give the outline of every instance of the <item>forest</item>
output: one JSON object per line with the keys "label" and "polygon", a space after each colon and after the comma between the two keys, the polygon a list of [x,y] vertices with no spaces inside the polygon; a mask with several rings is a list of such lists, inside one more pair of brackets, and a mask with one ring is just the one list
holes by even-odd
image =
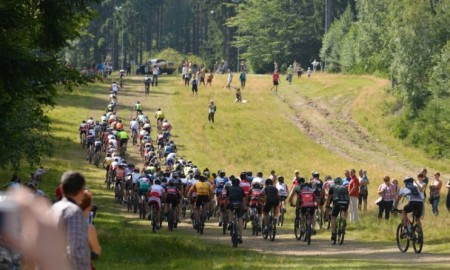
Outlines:
{"label": "forest", "polygon": [[17,169],[25,159],[29,163],[39,163],[41,157],[51,155],[52,150],[47,112],[54,104],[57,93],[55,85],[62,84],[69,90],[78,84],[88,82],[88,78],[80,77],[78,70],[108,61],[116,70],[130,63],[140,64],[150,59],[160,57],[180,63],[182,59],[200,61],[210,68],[217,61],[227,60],[235,71],[239,62],[245,59],[249,71],[255,73],[270,73],[276,60],[282,71],[295,60],[305,68],[315,59],[321,61],[324,71],[374,75],[389,78],[392,86],[388,91],[396,101],[387,101],[383,109],[385,114],[396,115],[396,120],[388,123],[394,135],[435,158],[450,158],[450,108],[449,104],[450,44],[450,1],[436,0],[236,0],[106,0],[40,1],[6,0],[0,2],[0,89],[0,102],[4,112],[0,117],[3,135],[1,140],[0,167],[11,166]]}

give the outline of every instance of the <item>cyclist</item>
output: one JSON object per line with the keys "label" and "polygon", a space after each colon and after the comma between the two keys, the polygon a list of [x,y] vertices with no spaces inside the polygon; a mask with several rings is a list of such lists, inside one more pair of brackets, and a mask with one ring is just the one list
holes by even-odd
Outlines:
{"label": "cyclist", "polygon": [[256,176],[257,177],[254,177],[251,183],[252,188],[255,184],[259,184],[262,187],[264,187],[264,181],[262,177],[263,177],[263,173],[262,172],[258,172]]}
{"label": "cyclist", "polygon": [[248,206],[252,209],[253,218],[257,218],[258,220],[259,226],[261,229],[262,222],[262,218],[261,213],[262,215],[263,201],[262,186],[258,183],[257,183],[251,188],[250,193]]}
{"label": "cyclist", "polygon": [[123,150],[126,149],[127,144],[128,140],[128,133],[125,131],[123,130],[118,133],[118,137],[120,138],[119,144],[121,151],[125,151]]}
{"label": "cyclist", "polygon": [[115,96],[116,95],[117,95],[118,90],[118,86],[116,82],[114,80],[111,86],[111,90]]}
{"label": "cyclist", "polygon": [[120,87],[123,87],[123,83],[125,78],[125,72],[124,70],[120,70],[119,73]]}
{"label": "cyclist", "polygon": [[178,222],[178,212],[179,214],[178,207],[182,197],[182,193],[180,189],[179,190],[179,185],[175,185],[175,179],[170,179],[166,190],[167,195],[166,196],[165,212],[167,216],[169,205],[172,205],[172,208],[174,212],[174,216],[177,220],[176,225]]}
{"label": "cyclist", "polygon": [[112,157],[110,153],[107,153],[103,161],[103,165],[102,163],[103,169],[104,167],[106,171],[105,182],[107,182],[107,178],[108,174],[111,164],[113,161]]}
{"label": "cyclist", "polygon": [[123,129],[123,124],[121,120],[119,119],[114,125],[114,129],[118,131],[122,131]]}
{"label": "cyclist", "polygon": [[172,128],[172,126],[171,125],[167,119],[164,119],[161,126],[163,131],[167,131],[170,132]]}
{"label": "cyclist", "polygon": [[151,79],[147,74],[144,78],[144,85],[146,90],[149,89],[151,81]]}
{"label": "cyclist", "polygon": [[312,173],[312,178],[310,181],[311,187],[314,191],[314,193],[317,198],[318,204],[318,209],[319,207],[321,217],[320,217],[323,221],[324,205],[325,201],[324,199],[323,182],[320,178],[320,174],[316,171],[315,171],[313,172]]}
{"label": "cyclist", "polygon": [[417,185],[412,177],[408,177],[404,179],[405,187],[401,189],[395,202],[395,206],[397,206],[401,198],[404,197],[408,200],[408,204],[403,207],[402,214],[402,221],[405,228],[407,227],[408,221],[407,214],[413,211],[413,214],[416,219],[417,224],[421,227],[421,219],[423,206],[424,198],[419,189]]}
{"label": "cyclist", "polygon": [[140,102],[141,101],[137,101],[134,107],[135,107],[135,110],[137,114],[138,115],[143,113],[142,110],[142,106]]}
{"label": "cyclist", "polygon": [[79,127],[80,136],[80,140],[81,142],[82,134],[86,135],[84,136],[86,137],[88,130],[88,126],[85,120],[83,120]]}
{"label": "cyclist", "polygon": [[89,120],[88,118],[86,122],[87,124],[89,129],[93,129],[94,127],[95,121],[94,123],[93,117],[89,117]]}
{"label": "cyclist", "polygon": [[[151,186],[148,198],[148,204],[150,208],[154,205],[155,205],[156,209],[157,223],[156,227],[158,228],[156,229],[160,229],[159,225],[160,223],[160,214],[159,214],[161,207],[161,201],[165,201],[166,194],[164,189],[161,185],[161,181],[159,178],[155,180],[153,185]],[[150,219],[150,214],[149,217]]]}
{"label": "cyclist", "polygon": [[195,183],[192,187],[189,192],[189,195],[196,191],[197,195],[195,211],[195,220],[199,219],[200,212],[200,208],[201,206],[206,208],[210,199],[210,197],[213,193],[211,187],[209,183],[204,176],[200,176],[198,172],[195,176],[199,181]]}
{"label": "cyclist", "polygon": [[[138,171],[137,173],[134,174],[139,176],[135,185],[135,186],[138,192],[139,198],[139,204],[142,204],[142,199],[145,201],[147,200],[147,196],[150,186],[150,180],[145,174],[139,175]],[[143,196],[144,196],[143,199],[142,196]]]}
{"label": "cyclist", "polygon": [[137,139],[138,134],[139,130],[139,122],[135,119],[137,118],[133,118],[131,122],[130,123],[130,128],[132,132],[133,137]]}
{"label": "cyclist", "polygon": [[[245,194],[244,190],[240,185],[240,180],[235,177],[232,181],[232,186],[227,187],[227,196],[229,201],[228,206],[229,211],[228,213],[230,222],[232,218],[233,211],[237,211],[238,215],[238,229],[239,233],[238,240],[241,245],[243,243],[242,238],[243,222],[242,218],[246,210],[246,205]],[[228,228],[231,229],[231,222]]]}
{"label": "cyclist", "polygon": [[326,204],[327,208],[331,208],[330,207],[331,200],[333,203],[331,214],[331,229],[332,233],[331,238],[332,241],[336,240],[336,219],[339,214],[341,206],[343,209],[343,215],[344,223],[343,225],[345,229],[349,203],[349,199],[350,201],[349,195],[348,188],[343,185],[343,180],[339,177],[334,178],[334,185],[330,187],[329,194]]}
{"label": "cyclist", "polygon": [[92,146],[94,146],[95,138],[95,133],[93,129],[90,129],[85,139],[86,140],[87,152],[87,156],[86,160],[90,159],[89,158],[90,148]]}
{"label": "cyclist", "polygon": [[284,182],[284,177],[282,176],[278,176],[278,181],[276,185],[276,187],[278,190],[278,192],[280,200],[280,210],[281,208],[284,212],[285,214],[286,210],[285,205],[285,201],[288,196],[289,193],[287,185]]}
{"label": "cyclist", "polygon": [[267,230],[268,220],[268,215],[273,208],[274,211],[274,216],[273,216],[275,224],[277,224],[277,218],[279,213],[279,207],[278,207],[280,202],[277,188],[273,186],[273,181],[270,179],[266,179],[265,184],[265,186],[262,192],[264,196],[265,200],[265,204],[263,208],[264,224],[264,230]]}
{"label": "cyclist", "polygon": [[101,139],[97,137],[94,142],[95,151],[94,151],[96,155],[98,153],[99,155],[102,148],[102,143]]}
{"label": "cyclist", "polygon": [[[219,201],[219,199],[221,196],[223,189],[225,185],[228,181],[228,177],[227,179],[226,174],[223,170],[221,170],[218,172],[218,176],[214,179],[213,184],[213,185],[215,188],[214,194],[215,194],[216,205],[218,205]],[[221,220],[219,216],[219,221]]]}
{"label": "cyclist", "polygon": [[155,118],[157,119],[157,125],[160,129],[162,121],[164,120],[165,116],[162,110],[160,109],[162,108],[158,108],[155,114]]}
{"label": "cyclist", "polygon": [[[300,211],[300,222],[301,234],[303,234],[305,230],[305,214],[309,211],[311,216],[314,216],[315,211],[316,207],[316,203],[317,199],[310,184],[305,184],[304,178],[298,178],[298,185],[294,187],[289,195],[288,201],[292,207],[296,206],[296,219]],[[293,195],[296,194],[297,198],[297,202],[294,206],[293,199]],[[311,222],[314,229],[314,217]],[[313,235],[315,232],[313,228]]]}
{"label": "cyclist", "polygon": [[[334,182],[331,176],[327,175],[325,178],[325,181],[323,185],[324,196],[323,197],[325,201],[327,201],[329,196],[329,191],[332,185],[333,187],[334,183]],[[331,217],[329,208],[326,208],[324,212],[324,220],[326,221],[330,221],[330,217]]]}

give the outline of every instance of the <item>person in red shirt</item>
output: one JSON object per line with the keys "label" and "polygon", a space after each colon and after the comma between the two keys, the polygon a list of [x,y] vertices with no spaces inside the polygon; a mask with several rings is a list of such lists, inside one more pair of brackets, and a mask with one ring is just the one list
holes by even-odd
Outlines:
{"label": "person in red shirt", "polygon": [[275,92],[277,92],[279,83],[279,74],[277,70],[276,69],[272,75],[273,86],[272,86],[270,90],[271,92],[273,88],[275,88]]}
{"label": "person in red shirt", "polygon": [[350,213],[350,222],[358,222],[359,218],[358,217],[358,205],[359,189],[359,185],[360,185],[358,177],[356,175],[356,171],[355,169],[351,169],[350,174],[351,180],[349,184],[348,188],[350,199],[350,203],[349,207]]}
{"label": "person in red shirt", "polygon": [[63,197],[62,186],[63,185],[59,184],[56,189],[55,192],[55,202],[60,201]]}

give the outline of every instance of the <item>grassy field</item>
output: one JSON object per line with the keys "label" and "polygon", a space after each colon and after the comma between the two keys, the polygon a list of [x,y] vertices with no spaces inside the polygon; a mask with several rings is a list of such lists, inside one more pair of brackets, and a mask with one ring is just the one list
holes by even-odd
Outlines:
{"label": "grassy field", "polygon": [[[299,96],[325,101],[338,97],[351,101],[352,115],[384,143],[409,156],[412,163],[439,169],[442,162],[425,159],[415,151],[401,145],[391,137],[383,124],[383,117],[379,109],[384,99],[384,81],[370,77],[358,77],[338,75],[321,75],[297,80],[290,86],[283,82],[277,95],[269,90],[272,84],[268,76],[249,76],[246,89],[242,90],[246,104],[235,103],[234,91],[221,89],[225,83],[225,76],[216,76],[211,87],[200,87],[199,96],[192,96],[190,89],[183,86],[180,78],[162,76],[159,87],[152,91],[147,100],[142,96],[143,86],[138,78],[128,82],[126,92],[119,92],[119,116],[124,117],[127,123],[133,113],[132,106],[138,99],[143,103],[144,109],[151,117],[157,107],[162,107],[174,128],[174,141],[178,144],[180,155],[192,160],[202,168],[207,167],[214,172],[222,168],[229,174],[238,175],[241,170],[263,171],[266,176],[272,169],[289,180],[296,168],[307,177],[312,170],[317,170],[323,174],[342,175],[344,168],[374,168],[368,172],[372,182],[370,189],[369,212],[362,215],[360,224],[349,226],[348,240],[350,248],[358,249],[357,242],[373,244],[374,253],[381,247],[391,246],[395,249],[394,234],[398,218],[378,225],[375,215],[373,202],[379,181],[387,168],[371,166],[367,163],[355,161],[330,152],[323,146],[313,142],[310,138],[299,130],[292,118],[296,111],[285,102],[294,100]],[[43,190],[52,195],[62,173],[69,169],[82,171],[87,177],[89,187],[94,191],[96,204],[100,207],[97,224],[103,249],[102,259],[95,263],[97,269],[147,269],[151,267],[159,267],[165,269],[246,269],[250,268],[279,269],[297,268],[308,269],[331,267],[338,269],[399,269],[412,266],[407,263],[413,259],[417,268],[443,269],[446,261],[422,259],[414,255],[405,256],[396,250],[393,256],[400,258],[385,260],[379,257],[355,256],[350,249],[345,254],[321,255],[285,255],[282,248],[272,250],[270,245],[264,250],[232,249],[228,242],[219,243],[197,236],[190,230],[184,229],[171,233],[164,229],[155,234],[151,233],[147,222],[141,221],[113,202],[113,193],[104,188],[103,177],[104,171],[88,164],[80,145],[77,132],[80,121],[91,116],[98,119],[106,106],[109,83],[101,83],[78,89],[72,93],[60,92],[57,107],[49,112],[54,132],[55,155],[42,163],[49,171],[42,186]],[[424,225],[425,234],[424,259],[448,254],[450,233],[445,226],[450,223],[450,217],[441,203],[441,217],[431,217],[429,204]],[[207,105],[212,98],[217,103],[216,123],[210,125],[207,120]],[[324,243],[329,236],[329,232],[321,232],[314,238]],[[292,215],[288,214],[289,220],[284,228],[292,228]],[[25,179],[30,171],[25,168],[21,174]],[[126,160],[141,164],[133,156]],[[9,173],[1,172],[4,180],[9,178]]]}

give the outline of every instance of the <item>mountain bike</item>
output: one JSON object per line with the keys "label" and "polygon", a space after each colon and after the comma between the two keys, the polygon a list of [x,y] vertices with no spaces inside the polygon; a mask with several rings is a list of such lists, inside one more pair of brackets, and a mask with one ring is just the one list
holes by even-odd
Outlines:
{"label": "mountain bike", "polygon": [[336,232],[337,234],[335,240],[333,240],[332,244],[335,245],[337,241],[339,245],[342,245],[344,241],[346,226],[346,219],[344,218],[345,206],[341,205],[339,207],[339,213],[336,219]]}
{"label": "mountain bike", "polygon": [[137,143],[137,136],[138,138],[137,132],[134,128],[132,131],[132,142],[134,147]]}
{"label": "mountain bike", "polygon": [[146,217],[147,212],[146,205],[146,198],[144,194],[143,193],[140,197],[139,204],[139,217],[143,219],[147,218]]}
{"label": "mountain bike", "polygon": [[227,231],[229,220],[228,213],[226,209],[224,209],[221,211],[222,221],[222,225],[223,235],[225,235]]}
{"label": "mountain bike", "polygon": [[173,231],[173,228],[176,227],[176,219],[175,214],[174,212],[172,202],[171,204],[170,202],[169,207],[167,214],[167,218],[168,226],[169,231]]}
{"label": "mountain bike", "polygon": [[204,230],[205,222],[207,218],[207,215],[206,206],[202,204],[201,206],[200,204],[200,212],[198,216],[197,217],[196,223],[197,227],[197,234],[198,232],[201,236],[202,235]]}
{"label": "mountain bike", "polygon": [[269,213],[268,212],[267,222],[267,226],[263,232],[263,238],[265,239],[269,238],[272,241],[274,241],[276,236],[276,228],[277,222],[275,217],[274,216],[274,210],[273,207]]}
{"label": "mountain bike", "polygon": [[189,199],[187,197],[183,197],[182,200],[182,207],[181,205],[182,213],[182,217],[185,218],[186,216],[186,212],[189,206]]}
{"label": "mountain bike", "polygon": [[85,134],[84,132],[80,134],[80,145],[81,143],[83,150],[86,146],[86,142],[85,138],[86,136],[86,132]]}
{"label": "mountain bike", "polygon": [[[405,252],[408,250],[411,240],[415,253],[421,253],[423,245],[423,231],[420,225],[416,223],[416,219],[414,214],[412,214],[412,221],[409,214],[407,217],[407,224],[406,229],[403,225],[403,222],[400,223],[397,228],[396,237],[397,246],[401,252]],[[401,213],[401,210],[395,209],[394,212]]]}
{"label": "mountain bike", "polygon": [[157,229],[158,224],[157,223],[157,214],[156,207],[153,203],[151,206],[150,214],[151,212],[151,220],[152,232],[155,233]]}
{"label": "mountain bike", "polygon": [[122,203],[123,199],[123,184],[121,180],[116,180],[115,189],[115,201],[120,204]]}
{"label": "mountain bike", "polygon": [[88,154],[88,158],[89,164],[92,164],[93,159],[94,155],[94,146],[91,144],[89,148]]}
{"label": "mountain bike", "polygon": [[321,207],[317,207],[315,213],[314,217],[315,221],[315,223],[317,226],[317,227],[319,230],[322,229],[323,225],[323,213],[321,209],[319,208]]}
{"label": "mountain bike", "polygon": [[101,155],[100,151],[97,151],[94,156],[94,165],[98,168],[100,163]]}

